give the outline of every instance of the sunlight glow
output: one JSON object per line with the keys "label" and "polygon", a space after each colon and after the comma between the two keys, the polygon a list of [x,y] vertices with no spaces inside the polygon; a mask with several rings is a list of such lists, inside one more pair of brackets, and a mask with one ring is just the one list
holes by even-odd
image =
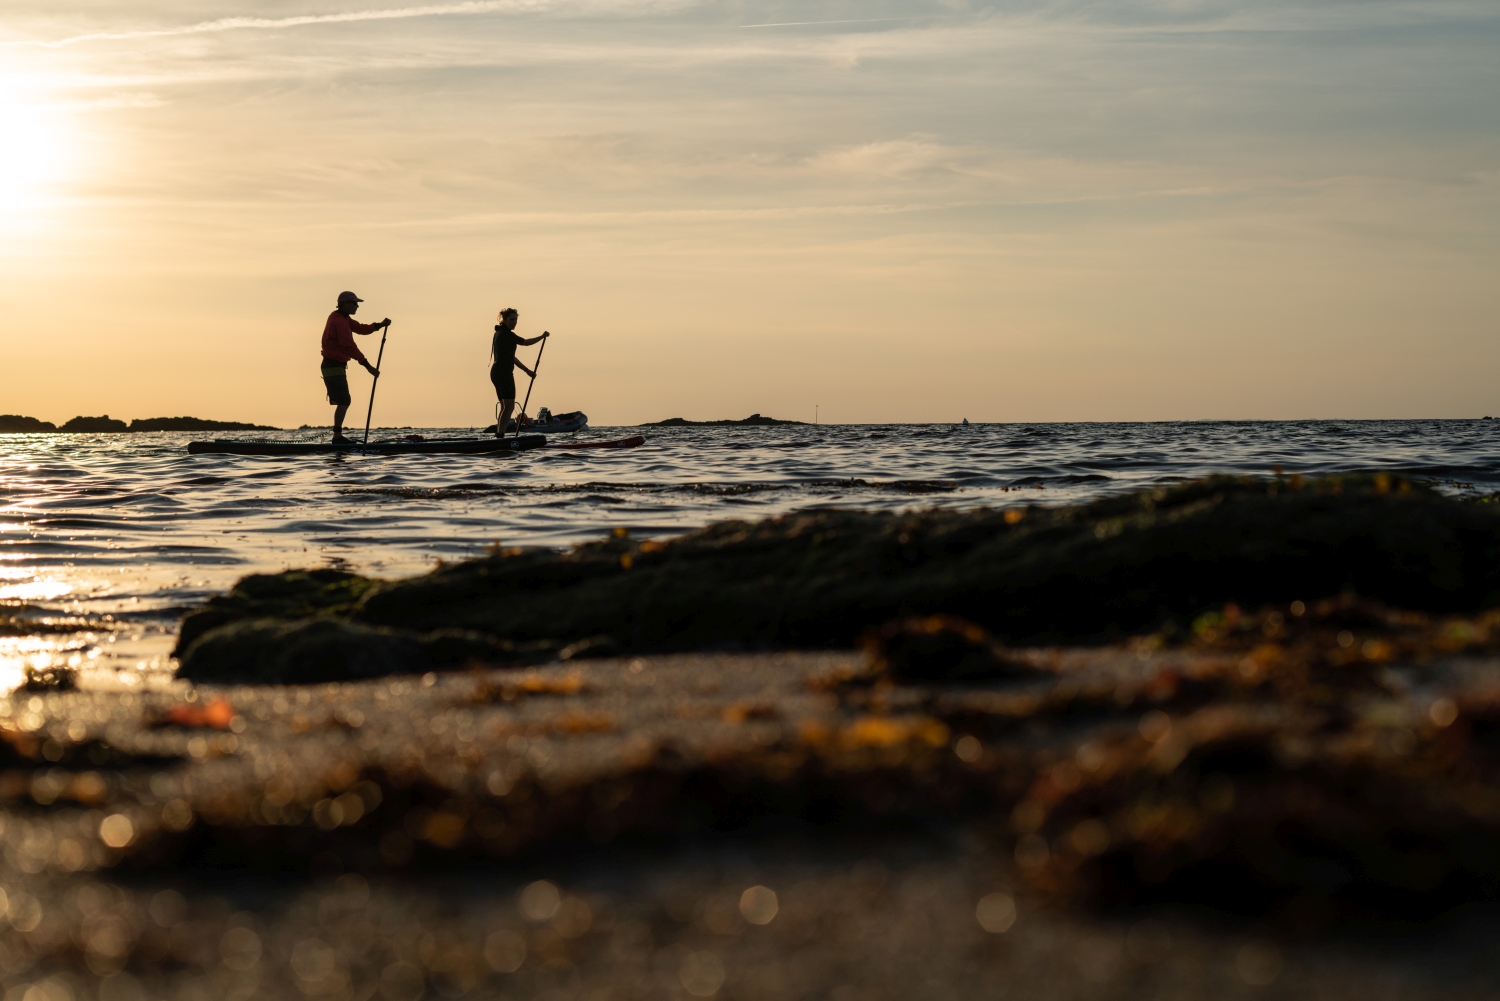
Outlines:
{"label": "sunlight glow", "polygon": [[16,221],[19,215],[44,206],[48,188],[56,184],[68,164],[68,134],[64,111],[56,106],[50,106],[21,79],[0,77],[0,224]]}

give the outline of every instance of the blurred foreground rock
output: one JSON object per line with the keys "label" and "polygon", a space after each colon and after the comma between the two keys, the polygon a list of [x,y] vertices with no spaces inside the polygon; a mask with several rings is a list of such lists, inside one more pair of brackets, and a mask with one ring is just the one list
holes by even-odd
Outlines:
{"label": "blurred foreground rock", "polygon": [[1008,649],[1004,678],[963,684],[894,683],[877,654],[682,655],[611,659],[305,686],[187,689],[166,693],[17,693],[3,709],[3,872],[9,930],[0,934],[0,969],[8,986],[40,985],[76,998],[345,997],[789,998],[1050,997],[1490,997],[1497,967],[1483,905],[1496,899],[1500,834],[1494,738],[1500,718],[1500,663],[1488,655],[1488,620],[1433,620],[1340,600],[1253,617],[1228,610],[1200,620],[1190,645]]}

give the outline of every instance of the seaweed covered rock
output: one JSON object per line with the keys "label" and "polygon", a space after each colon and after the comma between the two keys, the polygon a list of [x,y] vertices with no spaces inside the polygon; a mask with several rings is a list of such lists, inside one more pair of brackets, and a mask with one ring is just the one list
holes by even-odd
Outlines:
{"label": "seaweed covered rock", "polygon": [[213,597],[203,607],[188,615],[182,623],[173,656],[182,656],[195,640],[213,628],[249,618],[274,619],[297,619],[323,614],[349,613],[375,582],[355,574],[331,569],[290,570],[284,573],[251,575],[241,579],[228,594]]}
{"label": "seaweed covered rock", "polygon": [[419,642],[409,635],[323,617],[285,621],[266,619],[241,620],[211,631],[190,645],[181,674],[196,681],[228,679],[243,683],[312,682],[365,678],[426,671],[429,663]]}
{"label": "seaweed covered rock", "polygon": [[[181,659],[178,676],[200,682],[243,683],[322,683],[457,667],[473,662],[493,664],[525,664],[606,653],[614,648],[597,636],[567,643],[547,640],[518,643],[476,630],[444,627],[420,630],[373,626],[349,620],[359,600],[376,582],[345,571],[322,569],[243,577],[228,594],[217,596],[184,619],[173,654]],[[6,622],[0,618],[0,635]]]}
{"label": "seaweed covered rock", "polygon": [[598,644],[587,641],[562,646],[548,641],[519,645],[470,630],[440,629],[422,633],[361,625],[326,616],[290,620],[262,619],[240,620],[206,632],[186,649],[178,676],[199,682],[248,683],[312,683],[335,682],[480,664],[526,664],[591,655]]}
{"label": "seaweed covered rock", "polygon": [[612,540],[561,554],[498,555],[441,569],[426,576],[376,587],[360,604],[355,617],[379,625],[472,627],[517,640],[607,634],[633,649],[690,649],[716,646],[819,647],[851,645],[866,629],[902,616],[947,613],[968,619],[1010,642],[1089,638],[1140,631],[1234,601],[1251,606],[1352,591],[1405,608],[1472,611],[1500,600],[1500,512],[1380,477],[1306,483],[1299,488],[1273,481],[1216,479],[1069,508],[958,512],[936,510],[899,515],[831,510],[792,515],[755,524],[728,521],[665,543]]}
{"label": "seaweed covered rock", "polygon": [[1303,482],[1217,478],[1070,507],[884,514],[834,510],[796,514],[757,523],[723,522],[673,540],[634,542],[620,536],[562,553],[514,550],[442,568],[421,577],[383,584],[347,577],[323,585],[320,571],[260,578],[186,622],[180,653],[205,626],[247,617],[293,617],[319,610],[369,625],[425,633],[438,629],[470,630],[513,643],[565,643],[608,636],[619,651],[848,647],[869,630],[903,617],[945,614],[964,618],[1009,643],[1094,640],[1149,630],[1233,602],[1252,607],[1350,591],[1408,609],[1471,612],[1500,602],[1500,512],[1381,475]]}

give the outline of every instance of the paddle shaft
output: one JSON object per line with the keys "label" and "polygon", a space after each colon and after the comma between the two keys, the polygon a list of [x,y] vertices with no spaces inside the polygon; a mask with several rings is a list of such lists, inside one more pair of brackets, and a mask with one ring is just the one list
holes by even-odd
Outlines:
{"label": "paddle shaft", "polygon": [[375,391],[378,386],[379,371],[383,360],[383,350],[388,332],[389,324],[383,330],[381,342],[377,357],[376,374],[372,383],[372,387],[367,414],[367,421],[364,436],[364,443],[368,443]]}
{"label": "paddle shaft", "polygon": [[521,431],[521,425],[520,421],[521,415],[525,413],[528,405],[531,391],[538,373],[541,359],[548,339],[544,338],[535,363],[532,368],[531,379],[528,385],[528,390],[521,410],[517,413],[515,418],[517,426],[516,437],[519,438]]}

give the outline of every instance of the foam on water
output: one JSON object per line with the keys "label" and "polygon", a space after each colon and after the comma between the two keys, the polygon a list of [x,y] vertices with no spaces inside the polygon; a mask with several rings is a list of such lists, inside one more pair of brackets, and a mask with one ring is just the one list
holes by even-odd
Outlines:
{"label": "foam on water", "polygon": [[[1312,474],[1373,470],[1409,473],[1456,490],[1500,490],[1500,423],[1485,421],[1311,421],[1102,424],[906,425],[646,428],[647,445],[625,451],[531,452],[518,457],[433,455],[254,457],[186,454],[190,433],[0,436],[0,602],[62,624],[78,616],[78,632],[0,638],[0,688],[15,681],[26,666],[94,665],[93,675],[163,669],[179,614],[248,573],[333,564],[378,576],[404,576],[430,569],[435,560],[476,555],[492,544],[563,547],[623,527],[638,535],[669,535],[724,518],[757,519],[803,508],[837,506],[892,510],[935,505],[964,507],[1067,502],[1216,472]],[[638,429],[599,428],[583,434],[590,439],[620,437]],[[243,437],[297,438],[284,432]],[[431,436],[467,431],[437,428]]]}

